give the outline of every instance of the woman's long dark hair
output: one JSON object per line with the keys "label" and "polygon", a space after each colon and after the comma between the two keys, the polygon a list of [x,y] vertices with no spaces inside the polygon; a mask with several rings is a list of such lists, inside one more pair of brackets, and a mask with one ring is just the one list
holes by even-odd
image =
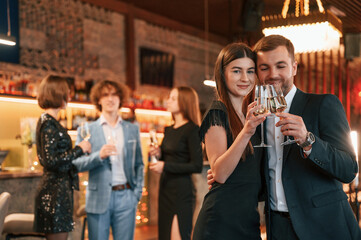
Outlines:
{"label": "woman's long dark hair", "polygon": [[[226,107],[228,112],[229,124],[232,134],[233,139],[235,139],[243,128],[244,127],[238,115],[233,106],[229,96],[229,92],[226,84],[224,71],[227,65],[231,62],[237,59],[242,58],[249,58],[256,62],[256,54],[246,44],[240,43],[231,43],[222,49],[218,56],[215,64],[214,75],[217,87],[217,92],[219,100],[223,102]],[[243,99],[242,111],[246,117],[247,107],[253,100],[254,98],[254,89]],[[249,142],[242,156],[243,161],[247,154],[253,153],[253,148],[251,142]]]}

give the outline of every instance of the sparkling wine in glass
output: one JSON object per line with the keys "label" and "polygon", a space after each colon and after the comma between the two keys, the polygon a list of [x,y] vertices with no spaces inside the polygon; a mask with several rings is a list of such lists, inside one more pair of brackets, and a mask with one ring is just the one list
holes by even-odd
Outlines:
{"label": "sparkling wine in glass", "polygon": [[277,112],[282,112],[287,108],[287,104],[281,90],[280,90],[278,86],[271,85],[267,85],[268,89],[269,97],[268,99],[270,108],[270,112],[273,114]]}
{"label": "sparkling wine in glass", "polygon": [[80,134],[82,138],[86,141],[88,141],[89,140],[91,136],[89,128],[88,122],[84,121],[86,122],[81,122],[80,130]]}
{"label": "sparkling wine in glass", "polygon": [[[111,131],[111,135],[110,133],[107,137],[107,144],[110,144],[115,146],[115,147],[117,146],[116,135],[115,131]],[[112,155],[116,155],[118,154],[117,151],[115,151],[110,154]]]}
{"label": "sparkling wine in glass", "polygon": [[[158,147],[158,141],[156,135],[156,131],[154,130],[150,130],[149,132],[150,138],[151,145],[150,143],[150,145],[154,147]],[[152,163],[156,163],[158,160],[156,156],[155,155],[151,155],[150,158],[151,158],[150,161]]]}
{"label": "sparkling wine in glass", "polygon": [[[268,113],[270,108],[269,107],[268,94],[267,87],[264,85],[256,85],[255,88],[255,100],[257,103],[258,108],[255,112],[255,115],[264,114],[264,113]],[[271,145],[268,145],[264,143],[264,125],[262,121],[261,126],[261,143],[258,145],[253,146],[256,147],[271,147]]]}
{"label": "sparkling wine in glass", "polygon": [[[274,88],[277,95],[275,99],[276,107],[276,111],[279,112],[283,112],[287,107],[287,103],[283,94],[282,89],[277,85],[273,85],[275,86],[271,86]],[[292,144],[296,142],[296,140],[292,140],[287,134],[286,138],[286,141],[281,143],[282,146]]]}

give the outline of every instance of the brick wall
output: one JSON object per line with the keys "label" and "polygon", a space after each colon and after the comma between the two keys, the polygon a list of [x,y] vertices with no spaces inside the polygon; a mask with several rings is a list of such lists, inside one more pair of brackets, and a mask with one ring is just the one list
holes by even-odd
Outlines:
{"label": "brick wall", "polygon": [[[0,64],[0,71],[14,71],[20,74],[26,73],[29,80],[34,81],[39,81],[46,75],[50,73],[76,77],[76,81],[110,79],[126,82],[125,62],[126,60],[124,28],[124,15],[75,0],[19,0],[20,44],[20,65]],[[185,85],[193,87],[199,92],[202,108],[206,108],[208,103],[213,96],[213,89],[202,84],[205,74],[205,48],[204,40],[176,31],[153,25],[141,20],[135,19],[135,44],[136,59],[135,63],[136,77],[136,92],[140,94],[155,95],[163,97],[167,96],[169,89],[143,85],[140,84],[138,50],[141,46],[172,53],[176,56],[175,63],[174,82],[175,86]],[[222,46],[210,43],[209,48],[209,71],[212,73],[214,63],[217,55]]]}

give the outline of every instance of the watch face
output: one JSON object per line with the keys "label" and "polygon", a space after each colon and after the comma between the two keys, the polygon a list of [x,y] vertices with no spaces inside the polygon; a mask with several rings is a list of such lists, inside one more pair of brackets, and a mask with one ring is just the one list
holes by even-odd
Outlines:
{"label": "watch face", "polygon": [[315,139],[314,135],[310,132],[308,134],[308,142],[309,140],[312,144],[315,140]]}

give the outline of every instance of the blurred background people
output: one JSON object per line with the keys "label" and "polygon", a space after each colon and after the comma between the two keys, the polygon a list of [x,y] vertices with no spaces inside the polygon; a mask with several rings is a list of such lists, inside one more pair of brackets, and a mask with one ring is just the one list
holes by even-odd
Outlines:
{"label": "blurred background people", "polygon": [[38,99],[38,103],[41,108],[45,110],[38,122],[36,130],[36,141],[37,153],[40,163],[43,167],[43,176],[36,196],[35,205],[35,212],[34,231],[45,233],[47,240],[66,240],[69,232],[73,230],[74,224],[72,217],[73,213],[73,189],[79,190],[77,172],[75,167],[72,163],[73,160],[87,152],[91,152],[91,144],[86,141],[79,141],[77,145],[73,149],[71,139],[64,127],[57,120],[59,111],[65,108],[69,99],[69,89],[68,84],[65,78],[57,76],[50,75],[43,79],[39,87]]}
{"label": "blurred background people", "polygon": [[92,143],[92,154],[78,158],[74,162],[79,171],[89,171],[89,176],[86,197],[86,208],[88,223],[89,240],[104,240],[109,238],[111,226],[114,240],[132,240],[134,237],[136,208],[142,194],[143,182],[143,162],[141,148],[139,126],[123,120],[119,114],[119,110],[127,96],[127,89],[125,85],[114,81],[104,80],[96,84],[91,90],[91,99],[101,114],[98,120],[89,125],[89,134],[82,135],[82,127],[78,128],[77,142],[81,142],[85,137],[89,137],[89,142]]}
{"label": "blurred background people", "polygon": [[198,96],[194,89],[187,87],[176,87],[171,90],[167,103],[167,110],[172,113],[174,124],[165,128],[164,137],[163,141],[160,147],[151,147],[150,154],[157,157],[159,161],[150,163],[150,170],[161,174],[159,193],[159,203],[158,228],[159,240],[180,239],[186,240],[191,239],[192,225],[192,221],[196,198],[195,193],[195,189],[191,175],[193,173],[201,173],[203,165],[201,141],[198,133],[200,121],[200,116]]}

